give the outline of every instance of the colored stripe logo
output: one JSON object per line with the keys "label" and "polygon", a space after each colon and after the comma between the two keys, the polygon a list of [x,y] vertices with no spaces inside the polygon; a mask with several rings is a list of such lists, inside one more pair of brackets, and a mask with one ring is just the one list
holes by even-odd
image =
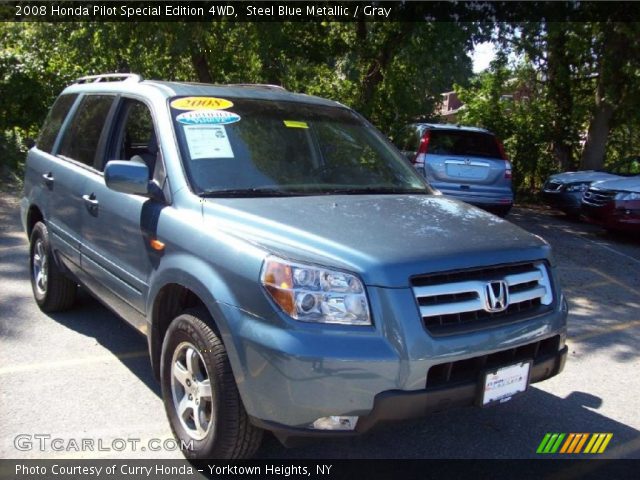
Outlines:
{"label": "colored stripe logo", "polygon": [[538,447],[535,453],[542,454],[600,454],[604,452],[613,436],[613,433],[546,433]]}

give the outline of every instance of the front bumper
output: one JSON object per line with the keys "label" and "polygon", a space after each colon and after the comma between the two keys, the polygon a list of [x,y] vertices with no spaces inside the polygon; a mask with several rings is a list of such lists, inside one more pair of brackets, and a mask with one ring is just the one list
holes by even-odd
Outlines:
{"label": "front bumper", "polygon": [[564,192],[547,191],[543,190],[542,193],[543,201],[551,207],[562,211],[566,213],[576,215],[580,213],[581,205],[582,192]]}
{"label": "front bumper", "polygon": [[582,212],[589,222],[596,224],[608,229],[632,232],[640,232],[640,201],[635,200],[633,201],[613,201],[601,206],[590,205],[585,203],[582,204]]}
{"label": "front bumper", "polygon": [[[563,349],[566,333],[566,305],[564,301],[556,301],[551,311],[537,317],[470,332],[435,337],[429,334],[420,318],[413,290],[369,287],[368,291],[375,324],[370,327],[348,327],[307,324],[282,319],[285,326],[272,320],[254,317],[235,307],[220,305],[230,332],[222,332],[240,394],[246,409],[256,424],[275,431],[291,429],[321,435],[329,434],[309,428],[316,419],[332,416],[360,416],[356,432],[364,431],[385,415],[376,412],[390,400],[381,400],[392,393],[396,398],[421,398],[421,394],[429,394],[425,405],[413,408],[425,413],[437,405],[443,408],[471,402],[478,376],[458,377],[447,383],[428,380],[429,376],[443,365],[458,362],[465,365],[477,358],[496,356],[501,366],[513,363],[513,357],[502,358],[506,353],[553,338],[558,339],[555,347],[546,353],[555,356]],[[538,381],[558,373],[560,367],[544,366]],[[547,359],[532,357],[536,363]]]}
{"label": "front bumper", "polygon": [[[324,431],[290,427],[272,422],[267,422],[257,419],[252,419],[254,424],[271,431],[285,444],[291,443],[292,439],[304,437],[349,436],[364,433],[382,424],[423,417],[427,415],[452,408],[470,406],[476,404],[480,393],[482,376],[475,380],[461,382],[451,386],[428,388],[411,392],[395,390],[381,392],[375,396],[374,405],[369,414],[360,417],[354,431]],[[545,380],[559,374],[564,368],[569,347],[565,346],[554,353],[537,358],[532,365],[530,380],[531,384]]]}

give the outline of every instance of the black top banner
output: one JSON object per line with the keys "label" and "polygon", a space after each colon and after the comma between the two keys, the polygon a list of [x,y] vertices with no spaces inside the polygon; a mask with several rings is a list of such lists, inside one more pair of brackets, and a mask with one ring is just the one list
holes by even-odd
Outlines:
{"label": "black top banner", "polygon": [[404,2],[396,1],[365,2],[347,1],[184,1],[121,1],[0,2],[0,21],[36,21],[59,22],[104,21],[116,22],[129,21],[141,22],[150,21],[206,22],[215,21],[244,22],[290,22],[330,21],[335,22],[370,21],[423,22],[427,21],[450,22],[603,22],[607,21],[624,22],[640,22],[640,2],[632,1],[610,2],[587,2],[539,1],[515,2],[465,1]]}

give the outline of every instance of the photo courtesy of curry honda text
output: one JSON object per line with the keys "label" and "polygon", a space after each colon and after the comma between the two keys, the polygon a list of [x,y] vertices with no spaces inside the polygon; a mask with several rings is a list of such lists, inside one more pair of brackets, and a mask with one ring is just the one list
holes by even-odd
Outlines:
{"label": "photo courtesy of curry honda text", "polygon": [[492,407],[526,391],[529,385],[557,375],[565,366],[567,305],[560,288],[550,247],[544,240],[474,206],[436,194],[406,158],[360,115],[339,103],[266,85],[210,85],[144,80],[136,74],[108,74],[81,78],[64,90],[53,105],[36,144],[28,153],[21,209],[23,225],[30,240],[30,268],[34,299],[45,313],[72,308],[77,288],[84,288],[147,337],[153,370],[160,382],[168,419],[175,436],[194,447],[183,453],[190,458],[235,458],[251,456],[260,444],[263,431],[272,431],[284,444],[302,436],[337,436],[364,433],[383,421],[407,419],[458,406]]}

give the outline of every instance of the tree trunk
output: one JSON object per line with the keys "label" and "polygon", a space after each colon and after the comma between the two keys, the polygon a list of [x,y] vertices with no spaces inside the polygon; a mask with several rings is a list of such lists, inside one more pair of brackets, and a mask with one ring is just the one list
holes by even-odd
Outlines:
{"label": "tree trunk", "polygon": [[597,170],[603,168],[607,140],[610,128],[610,122],[614,113],[614,107],[604,100],[600,100],[597,104],[594,114],[590,123],[586,142],[582,153],[581,162],[581,168],[585,170]]}
{"label": "tree trunk", "polygon": [[625,37],[617,31],[617,25],[607,23],[602,26],[602,41],[597,83],[595,108],[590,122],[586,141],[581,156],[581,169],[595,170],[603,168],[605,159],[606,146],[613,116],[620,104],[623,87],[620,83],[623,77],[618,72],[618,63],[628,55]]}
{"label": "tree trunk", "polygon": [[551,135],[551,147],[556,163],[562,172],[572,169],[571,131],[566,128],[571,122],[573,107],[573,99],[571,89],[571,79],[570,64],[567,54],[567,37],[565,24],[550,21],[547,26],[548,58],[548,72],[549,98],[551,105],[555,106],[552,122]]}
{"label": "tree trunk", "polygon": [[213,81],[209,67],[207,59],[203,53],[194,52],[191,56],[192,64],[198,78],[198,81],[202,83],[213,83]]}
{"label": "tree trunk", "polygon": [[[399,32],[389,31],[378,53],[372,60],[367,68],[361,87],[360,104],[361,112],[366,116],[370,115],[372,106],[372,102],[377,88],[384,79],[384,73],[386,69],[391,63],[405,38],[409,36],[414,27],[414,23],[410,22],[403,22]],[[357,32],[359,41],[367,41],[361,37],[366,36],[366,25],[359,22]]]}
{"label": "tree trunk", "polygon": [[[211,73],[211,69],[207,58],[206,51],[194,48],[190,53],[191,63],[196,74],[199,82],[204,83],[213,83],[213,77]],[[208,26],[205,26],[201,23],[192,23],[190,24],[181,24],[178,31],[187,38],[190,37],[192,45],[207,45],[206,34]]]}

